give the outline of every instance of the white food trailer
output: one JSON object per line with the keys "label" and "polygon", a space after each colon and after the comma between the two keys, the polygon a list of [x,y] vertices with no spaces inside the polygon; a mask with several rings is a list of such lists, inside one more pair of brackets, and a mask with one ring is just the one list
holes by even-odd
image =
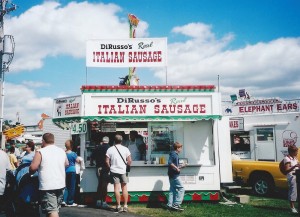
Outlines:
{"label": "white food trailer", "polygon": [[[53,122],[63,128],[71,127],[72,134],[80,134],[80,154],[84,157],[86,168],[83,173],[81,184],[81,194],[84,204],[92,204],[96,198],[97,180],[95,167],[90,165],[90,156],[95,147],[104,136],[108,136],[112,146],[115,133],[122,133],[126,139],[131,130],[136,130],[144,139],[147,148],[145,160],[133,161],[128,183],[129,201],[165,201],[168,195],[169,187],[169,182],[167,174],[167,160],[172,144],[177,141],[183,144],[183,150],[180,154],[181,161],[188,161],[188,166],[181,171],[181,176],[186,192],[183,200],[197,201],[220,200],[221,183],[232,183],[232,169],[229,130],[228,117],[222,117],[221,94],[215,91],[215,86],[211,85],[185,86],[88,86],[81,87],[82,95],[73,97],[54,99]],[[108,202],[114,202],[113,184],[108,186]]]}
{"label": "white food trailer", "polygon": [[223,109],[224,115],[230,117],[230,127],[231,147],[232,153],[236,154],[242,159],[248,159],[262,161],[281,161],[286,154],[288,146],[293,145],[300,146],[298,139],[300,135],[300,111],[299,113],[300,104],[300,100],[283,100],[278,98],[260,99],[243,98],[235,100],[232,102],[223,102]]}

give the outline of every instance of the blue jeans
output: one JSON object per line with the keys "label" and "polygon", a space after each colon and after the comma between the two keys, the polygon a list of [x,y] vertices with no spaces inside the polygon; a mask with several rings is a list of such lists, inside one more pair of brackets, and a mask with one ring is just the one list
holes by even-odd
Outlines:
{"label": "blue jeans", "polygon": [[76,178],[76,173],[74,172],[69,172],[67,173],[66,174],[66,186],[64,194],[64,200],[66,203],[66,204],[70,205],[74,203],[75,192]]}
{"label": "blue jeans", "polygon": [[185,191],[183,186],[179,177],[175,178],[169,178],[170,185],[170,189],[168,202],[167,206],[180,205],[182,203]]}

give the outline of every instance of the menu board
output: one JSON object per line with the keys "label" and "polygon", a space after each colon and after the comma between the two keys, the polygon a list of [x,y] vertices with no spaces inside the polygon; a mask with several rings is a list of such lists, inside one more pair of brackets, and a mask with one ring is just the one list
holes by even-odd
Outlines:
{"label": "menu board", "polygon": [[101,123],[101,132],[116,132],[116,123]]}

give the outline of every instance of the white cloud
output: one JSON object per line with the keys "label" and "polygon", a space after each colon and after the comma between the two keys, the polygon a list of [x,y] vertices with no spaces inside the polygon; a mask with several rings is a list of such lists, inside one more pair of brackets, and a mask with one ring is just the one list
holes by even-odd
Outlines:
{"label": "white cloud", "polygon": [[[111,4],[80,2],[82,3],[70,2],[68,5],[64,6],[55,1],[46,1],[42,4],[34,6],[17,17],[5,17],[5,34],[9,35],[13,35],[16,44],[14,60],[10,67],[11,73],[41,69],[44,65],[44,61],[47,57],[52,56],[64,55],[76,58],[85,58],[86,41],[90,39],[125,38],[129,38],[129,30],[127,14],[122,18],[118,14],[123,10],[117,5]],[[9,83],[5,85],[4,119],[16,121],[16,113],[19,112],[21,120],[24,124],[36,124],[40,118],[40,113],[45,113],[51,116],[53,99],[49,97],[45,97],[39,98],[33,89],[52,85],[49,83],[25,80],[20,85]],[[136,37],[147,37],[148,24],[141,20],[136,31]],[[67,95],[62,92],[58,97]]]}
{"label": "white cloud", "polygon": [[[300,38],[281,38],[268,42],[262,42],[255,44],[249,44],[238,49],[232,49],[231,44],[235,37],[234,33],[229,33],[220,38],[216,36],[213,30],[213,26],[198,22],[172,28],[172,33],[180,36],[182,41],[168,44],[168,84],[213,84],[217,86],[218,76],[220,74],[220,82],[221,92],[227,96],[238,92],[239,88],[245,88],[254,96],[278,97],[277,96],[299,97],[300,87],[299,83],[300,73]],[[87,39],[128,38],[129,34],[127,16],[120,16],[122,9],[117,4],[89,3],[85,1],[80,3],[72,2],[65,6],[53,1],[45,1],[44,3],[33,7],[19,16],[5,20],[5,34],[10,34],[14,36],[16,44],[16,51],[13,63],[10,67],[11,72],[42,69],[46,57],[63,55],[85,59],[85,43]],[[41,113],[52,114],[52,101],[51,97],[39,98],[32,88],[54,85],[43,82],[23,81],[23,85],[7,83],[5,89],[5,102],[4,119],[15,120],[18,111],[23,122],[33,124],[38,122]],[[137,37],[148,37],[148,23],[140,21],[137,31]],[[153,69],[156,76],[164,83],[165,79],[165,69]],[[60,96],[67,95],[62,88]]]}
{"label": "white cloud", "polygon": [[27,124],[37,124],[39,119],[41,119],[40,115],[43,113],[50,115],[52,114],[53,99],[49,97],[38,98],[34,92],[35,91],[23,85],[18,85],[10,83],[5,83],[4,92],[5,93],[4,100],[4,106],[5,104],[4,112],[4,120],[11,120],[16,123],[17,119],[16,115],[18,112],[22,123]]}
{"label": "white cloud", "polygon": [[[296,85],[295,81],[299,80],[300,62],[300,38],[281,38],[265,43],[258,43],[234,50],[229,50],[228,47],[234,38],[233,34],[229,33],[222,38],[217,39],[213,32],[211,26],[200,23],[193,23],[183,26],[174,28],[172,32],[190,37],[191,38],[183,42],[170,44],[168,46],[168,84],[213,84],[217,85],[218,75],[220,75],[221,90],[224,96],[237,93],[238,89],[243,88],[250,90],[257,95],[270,97],[281,96],[287,96],[287,85],[289,88],[289,97],[299,97],[300,86]],[[155,76],[159,77],[161,80],[165,80],[165,72],[160,69],[155,69]]]}
{"label": "white cloud", "polygon": [[[42,67],[44,59],[49,56],[66,55],[78,58],[85,58],[86,41],[90,39],[125,38],[129,38],[129,28],[127,18],[121,18],[116,14],[122,11],[120,7],[114,4],[110,4],[81,2],[82,3],[71,2],[67,5],[63,7],[57,2],[49,1],[39,5],[34,6],[20,16],[5,20],[6,34],[10,34],[14,36],[16,44],[14,61],[9,70],[13,72],[24,70],[34,70]],[[137,37],[145,37],[147,34],[148,23],[141,21],[137,33]]]}
{"label": "white cloud", "polygon": [[22,81],[22,85],[23,83],[24,85],[32,88],[36,88],[41,87],[50,86],[50,84],[48,83],[40,82],[32,81],[28,81],[24,80],[26,81]]}

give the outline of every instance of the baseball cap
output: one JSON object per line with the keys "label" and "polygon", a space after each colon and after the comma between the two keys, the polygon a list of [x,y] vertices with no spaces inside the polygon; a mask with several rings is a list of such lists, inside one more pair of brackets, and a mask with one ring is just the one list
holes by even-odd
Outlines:
{"label": "baseball cap", "polygon": [[109,142],[109,137],[105,136],[104,138],[103,136],[102,142],[107,143]]}

